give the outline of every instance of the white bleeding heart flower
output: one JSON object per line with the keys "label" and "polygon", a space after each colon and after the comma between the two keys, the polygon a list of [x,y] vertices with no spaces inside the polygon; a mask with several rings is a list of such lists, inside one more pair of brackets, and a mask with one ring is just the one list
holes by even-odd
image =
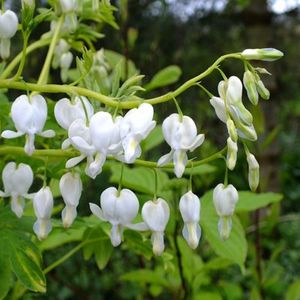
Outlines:
{"label": "white bleeding heart flower", "polygon": [[114,187],[110,187],[103,191],[100,197],[100,203],[101,207],[93,203],[90,203],[90,208],[93,214],[103,221],[107,221],[111,223],[112,227],[110,235],[111,241],[114,247],[118,246],[122,240],[122,234],[125,227],[129,227],[133,219],[137,216],[139,208],[139,202],[135,194],[131,191],[127,189],[123,189],[119,191]]}
{"label": "white bleeding heart flower", "polygon": [[22,95],[17,98],[13,103],[11,109],[11,116],[17,131],[6,130],[0,135],[4,138],[10,139],[19,137],[25,134],[26,140],[24,151],[29,155],[31,155],[35,149],[34,143],[35,135],[49,138],[55,136],[55,132],[53,130],[49,130],[43,131],[44,126],[47,118],[47,105],[45,99],[40,95],[36,95],[29,97],[26,95]]}
{"label": "white bleeding heart flower", "polygon": [[259,184],[259,176],[260,178],[259,169],[259,164],[256,159],[254,155],[249,152],[247,152],[248,171],[248,180],[249,186],[252,192],[255,192]]}
{"label": "white bleeding heart flower", "polygon": [[122,144],[124,152],[124,161],[127,163],[133,163],[141,155],[141,151],[140,142],[145,139],[154,128],[157,122],[153,121],[153,117],[154,111],[152,105],[147,103],[143,103],[137,108],[135,108],[128,111],[123,118],[120,125],[120,135],[122,140]]}
{"label": "white bleeding heart flower", "polygon": [[7,59],[10,55],[10,39],[15,35],[18,28],[18,20],[17,16],[14,12],[10,10],[6,10],[3,14],[0,10],[0,57],[3,59]]}
{"label": "white bleeding heart flower", "polygon": [[51,215],[53,207],[53,196],[51,191],[49,187],[43,187],[34,195],[33,200],[33,206],[35,214],[37,218],[37,220],[34,224],[33,229],[38,238],[41,240],[45,239],[48,235],[51,230],[52,230],[51,219]]}
{"label": "white bleeding heart flower", "polygon": [[114,121],[111,115],[107,112],[99,112],[91,117],[90,124],[90,135],[92,144],[96,151],[95,161],[90,164],[90,171],[95,174],[99,174],[102,170],[102,167],[105,162],[107,155],[113,154],[117,154],[121,149],[120,128],[120,123],[121,117],[117,117]]}
{"label": "white bleeding heart flower", "polygon": [[179,203],[179,207],[182,218],[184,222],[184,225],[182,233],[189,246],[193,249],[197,248],[201,235],[201,229],[199,224],[200,216],[201,205],[200,200],[191,190],[181,197]]}
{"label": "white bleeding heart flower", "polygon": [[232,226],[232,222],[231,218],[234,212],[236,204],[239,198],[238,193],[236,189],[233,185],[229,184],[229,185],[225,187],[224,184],[218,184],[215,188],[213,192],[213,200],[216,211],[219,217],[220,217],[218,225],[218,229],[221,237],[224,240],[228,239],[231,231]]}
{"label": "white bleeding heart flower", "polygon": [[60,99],[55,105],[54,112],[56,120],[60,126],[66,130],[68,130],[72,123],[77,119],[81,119],[87,122],[91,118],[94,113],[93,107],[87,98],[83,96],[76,96],[71,102],[69,99],[65,98]]}
{"label": "white bleeding heart flower", "polygon": [[233,170],[235,167],[237,159],[238,146],[237,143],[232,140],[230,136],[227,140],[227,156],[226,160],[227,168],[231,170]]}
{"label": "white bleeding heart flower", "polygon": [[157,198],[159,199],[147,201],[143,206],[142,211],[142,216],[145,223],[152,232],[151,240],[153,247],[153,253],[159,256],[163,253],[164,249],[164,232],[169,219],[170,214],[170,210],[168,205],[166,201],[161,198]]}
{"label": "white bleeding heart flower", "polygon": [[82,191],[82,182],[78,173],[70,173],[70,172],[63,175],[60,180],[59,185],[60,191],[63,199],[65,203],[65,207],[62,212],[62,219],[64,227],[67,228],[71,226],[77,215],[77,206],[78,206]]}
{"label": "white bleeding heart flower", "polygon": [[96,151],[93,145],[91,140],[89,127],[87,126],[85,121],[81,119],[76,119],[69,128],[68,133],[68,139],[63,142],[62,149],[66,149],[70,144],[81,153],[80,156],[69,159],[66,164],[66,168],[71,168],[75,166],[87,157],[87,163],[85,171],[87,175],[94,179],[97,175],[97,172],[94,172],[90,167],[91,164],[94,163],[94,155]]}
{"label": "white bleeding heart flower", "polygon": [[188,159],[186,152],[189,151],[193,151],[203,143],[204,139],[204,134],[197,135],[197,130],[196,126],[194,122],[191,118],[187,116],[182,116],[182,119],[179,114],[173,113],[163,121],[162,128],[163,134],[166,141],[171,147],[171,152],[161,157],[158,161],[158,166],[162,166],[169,163],[173,158],[175,175],[179,178],[183,175]]}
{"label": "white bleeding heart flower", "polygon": [[21,163],[17,166],[15,162],[9,162],[4,168],[2,174],[2,179],[4,187],[4,192],[0,190],[0,197],[11,197],[11,207],[12,211],[16,214],[16,216],[20,218],[23,214],[25,203],[24,198],[29,196],[28,191],[31,186],[33,182],[33,173],[31,168],[29,165]]}

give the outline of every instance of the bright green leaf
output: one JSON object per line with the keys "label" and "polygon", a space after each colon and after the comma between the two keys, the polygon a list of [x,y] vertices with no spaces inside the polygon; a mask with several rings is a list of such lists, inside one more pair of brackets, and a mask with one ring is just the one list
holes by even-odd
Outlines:
{"label": "bright green leaf", "polygon": [[293,283],[289,285],[285,298],[285,300],[300,300],[300,278],[293,282]]}

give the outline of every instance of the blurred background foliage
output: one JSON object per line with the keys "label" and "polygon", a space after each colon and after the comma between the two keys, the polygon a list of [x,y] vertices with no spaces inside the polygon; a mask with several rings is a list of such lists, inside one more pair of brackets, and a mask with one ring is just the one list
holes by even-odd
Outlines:
{"label": "blurred background foliage", "polygon": [[[125,243],[120,247],[112,250],[109,242],[93,243],[47,274],[47,293],[43,295],[32,293],[24,294],[23,299],[196,299],[202,300],[235,299],[300,299],[300,140],[299,136],[300,116],[300,6],[294,5],[280,14],[271,9],[276,1],[256,0],[121,0],[112,2],[118,9],[115,15],[120,26],[119,31],[109,25],[100,29],[106,36],[97,43],[96,49],[104,48],[118,52],[134,62],[140,73],[147,75],[143,81],[148,89],[146,97],[163,94],[206,69],[222,54],[240,51],[247,48],[273,47],[285,52],[284,58],[276,63],[254,63],[267,69],[273,74],[264,76],[264,80],[271,93],[270,101],[261,101],[258,107],[251,108],[256,122],[255,126],[260,138],[252,150],[256,155],[261,167],[261,192],[275,192],[283,194],[283,201],[273,200],[264,204],[260,210],[253,210],[261,206],[237,210],[240,221],[245,230],[248,243],[248,252],[245,265],[240,266],[225,258],[236,253],[222,255],[203,239],[196,251],[191,251],[181,238],[169,239],[168,246],[175,249],[175,257],[167,251],[162,258],[152,258],[150,244],[142,241],[140,236],[130,232],[125,233]],[[200,159],[222,148],[227,138],[224,126],[217,119],[207,97],[200,88],[194,87],[177,97],[184,113],[196,120],[198,130],[206,133],[206,141],[198,154]],[[102,174],[86,188],[79,208],[80,216],[89,215],[88,201],[98,202],[99,193],[111,182],[117,183],[118,177],[118,168],[113,166]],[[194,176],[194,192],[201,196],[224,179],[224,167],[222,161],[207,166]],[[61,257],[77,244],[64,243],[63,231],[55,232],[42,246],[45,267]],[[234,172],[230,172],[229,179],[239,190],[247,190],[247,168],[244,155],[240,150],[239,162]],[[30,57],[24,78],[29,80],[37,77],[46,53],[44,49]],[[146,158],[156,160],[166,147],[158,133],[145,146],[148,151]],[[226,61],[221,67],[227,76],[236,75],[242,78],[243,66],[235,61]],[[172,65],[165,75],[171,84],[166,87],[158,87],[151,79],[159,70]],[[219,73],[215,72],[202,82],[215,95],[217,82],[221,80]],[[159,105],[158,122],[176,109],[172,102]],[[167,197],[177,199],[181,193],[182,182],[173,179],[173,185],[178,187]],[[34,33],[31,39],[36,39],[49,29],[45,22]],[[69,241],[77,241],[82,233],[75,225]],[[91,229],[84,233],[86,239],[99,235],[99,230],[108,230],[104,227],[95,232]],[[20,8],[20,1],[8,1],[16,12]],[[22,47],[21,36],[19,42],[12,50],[16,55]],[[52,82],[59,82],[59,73],[52,71]],[[3,100],[0,104],[2,110],[10,111],[7,102]],[[150,194],[140,189],[140,201],[149,200],[141,194]],[[181,230],[177,223],[170,226],[175,233]],[[51,176],[59,178],[53,165]],[[47,6],[46,1],[37,1],[38,5]],[[210,215],[204,216],[202,210],[202,217],[209,222]],[[144,188],[151,186],[151,182],[146,182]],[[185,263],[178,264],[177,257]],[[59,140],[53,147],[59,148]],[[58,185],[54,178],[53,188]],[[15,92],[10,92],[9,96],[14,97]],[[108,257],[96,253],[106,253]],[[88,259],[95,255],[95,259]]]}

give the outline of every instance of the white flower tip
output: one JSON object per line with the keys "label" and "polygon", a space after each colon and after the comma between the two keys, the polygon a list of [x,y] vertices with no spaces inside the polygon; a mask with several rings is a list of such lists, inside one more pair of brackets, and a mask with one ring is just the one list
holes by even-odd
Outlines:
{"label": "white flower tip", "polygon": [[231,217],[221,217],[220,219],[219,217],[218,228],[218,229],[220,236],[224,241],[228,239],[229,238],[232,227],[232,221]]}
{"label": "white flower tip", "polygon": [[192,222],[184,225],[182,233],[190,248],[192,249],[196,249],[198,246],[200,240],[201,234],[201,229],[198,223],[196,222]]}
{"label": "white flower tip", "polygon": [[153,232],[151,238],[152,243],[153,247],[153,251],[154,255],[159,256],[161,256],[163,252],[165,247],[164,244],[164,236],[163,232]]}

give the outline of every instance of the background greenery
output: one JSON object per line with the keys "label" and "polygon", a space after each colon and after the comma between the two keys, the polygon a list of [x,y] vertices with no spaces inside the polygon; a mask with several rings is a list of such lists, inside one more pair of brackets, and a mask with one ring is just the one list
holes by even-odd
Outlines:
{"label": "background greenery", "polygon": [[[107,239],[87,243],[68,260],[47,274],[47,291],[44,295],[28,292],[21,298],[28,299],[218,299],[300,299],[300,184],[300,141],[299,134],[300,100],[299,28],[300,11],[299,7],[277,16],[264,0],[241,1],[228,1],[222,10],[215,9],[220,1],[184,0],[172,1],[136,0],[113,2],[118,9],[116,15],[120,29],[109,26],[101,28],[106,37],[100,40],[96,48],[104,48],[113,50],[132,60],[141,73],[146,75],[144,83],[149,83],[147,97],[164,93],[203,71],[222,54],[240,51],[246,48],[273,47],[285,52],[285,58],[275,63],[260,63],[256,65],[268,68],[273,76],[265,76],[264,80],[271,93],[271,99],[252,109],[259,137],[254,150],[261,167],[261,197],[241,191],[241,198],[237,211],[239,219],[235,218],[232,236],[225,246],[218,238],[216,228],[217,219],[212,207],[210,190],[224,178],[224,163],[218,162],[198,168],[194,180],[194,192],[202,197],[201,225],[203,230],[203,236],[197,251],[191,251],[180,236],[181,224],[178,218],[174,218],[167,230],[167,250],[161,258],[152,257],[150,242],[134,232],[125,232],[125,242],[114,250]],[[202,158],[223,147],[226,137],[224,126],[217,120],[206,96],[200,89],[192,88],[178,98],[184,113],[196,119],[198,129],[205,132],[207,140],[196,155]],[[57,227],[45,242],[38,245],[43,252],[43,266],[48,266],[77,245],[79,241],[88,241],[104,235],[108,228],[104,225],[98,226],[94,219],[86,217],[81,219],[67,232]],[[9,230],[0,234],[0,244],[16,264],[13,271],[18,274],[26,271],[17,269],[27,257],[22,257],[18,248],[22,246],[15,228],[31,232],[32,218],[29,211],[20,225],[14,216],[1,207],[0,214],[0,226],[4,227],[8,219],[12,220]],[[87,202],[98,202],[100,192],[111,183],[117,183],[119,176],[119,166],[108,164],[106,170],[94,181],[85,180],[86,184],[79,208],[79,216],[90,215]],[[151,198],[154,177],[146,169],[126,170],[123,184],[138,191],[141,203]],[[186,181],[173,179],[163,172],[160,176],[161,187],[158,193],[173,203],[172,214],[177,215],[176,207],[180,196],[184,191]],[[144,143],[145,157],[154,161],[166,150],[160,132],[156,132]],[[229,179],[239,190],[247,190],[247,166],[241,150],[239,161],[234,172],[230,172]],[[24,77],[29,80],[37,77],[46,53],[43,49],[30,58]],[[174,83],[164,87],[156,87],[151,78],[160,70],[170,65],[177,65],[180,69],[173,67],[167,78],[174,76]],[[242,66],[235,61],[228,61],[221,67],[226,74],[242,76],[243,72]],[[160,121],[176,109],[173,103],[159,105],[159,113],[155,118]],[[220,78],[219,74],[215,73],[202,83],[212,92],[216,94],[216,85]],[[59,164],[54,162],[50,166],[48,172],[54,178],[51,183],[54,190],[57,186]],[[49,28],[45,23],[36,30],[32,38],[37,38]],[[0,271],[0,287],[8,276],[4,266]],[[9,103],[3,98],[1,105],[2,112],[9,112]],[[5,240],[7,235],[19,242],[8,246]],[[59,82],[59,74],[53,71],[50,81]],[[21,36],[19,44],[11,50],[17,54],[22,47]],[[15,11],[19,9],[19,1],[11,1]],[[183,13],[195,4],[199,6],[188,14]],[[7,124],[7,117],[1,113],[1,124]],[[33,168],[38,169],[40,163],[32,160]],[[14,99],[16,92],[10,90],[9,99]],[[37,253],[33,243],[31,253]],[[3,266],[7,257],[1,256]],[[51,146],[59,148],[59,141]],[[43,286],[37,286],[35,290],[42,290]],[[141,181],[141,173],[146,180]],[[199,3],[205,4],[205,10]],[[13,297],[12,292],[6,297]]]}

